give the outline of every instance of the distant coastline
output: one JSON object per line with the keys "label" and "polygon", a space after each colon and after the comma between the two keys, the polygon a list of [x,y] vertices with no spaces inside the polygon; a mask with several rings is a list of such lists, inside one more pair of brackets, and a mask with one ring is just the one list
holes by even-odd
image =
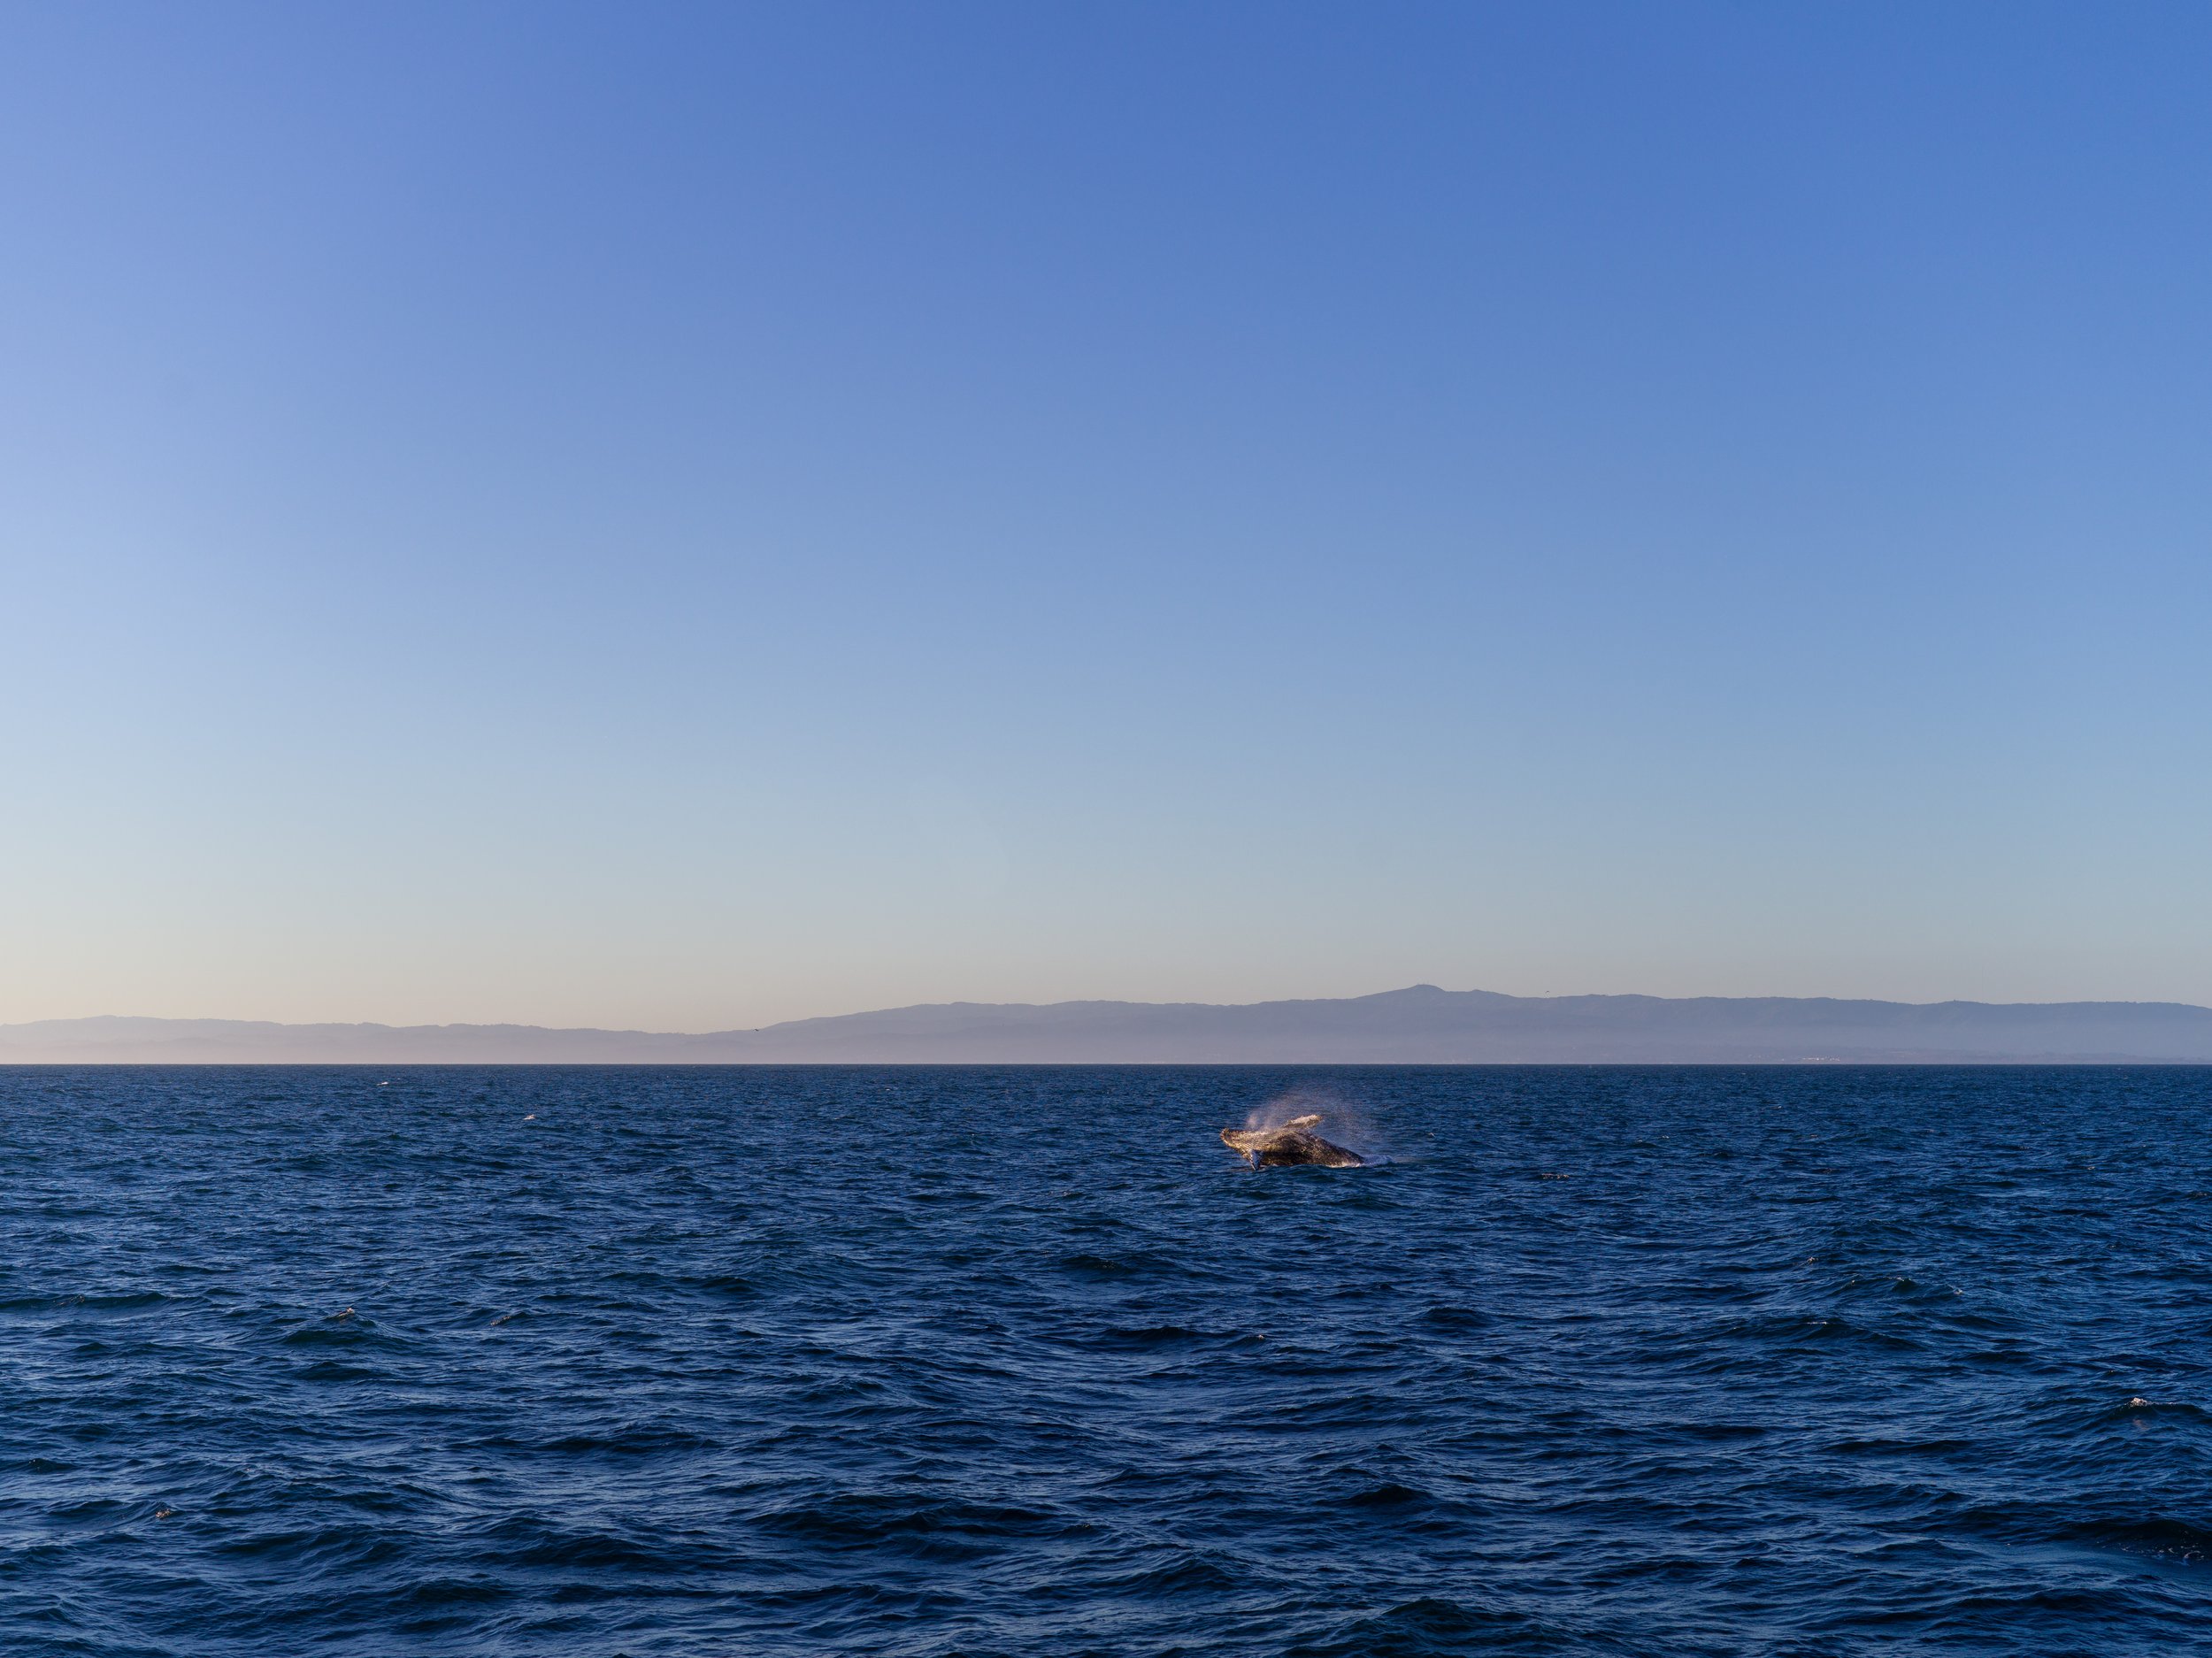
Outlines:
{"label": "distant coastline", "polygon": [[1526,998],[1422,985],[1367,996],[1232,1005],[1087,1002],[1046,1004],[930,1004],[699,1034],[489,1025],[403,1026],[103,1017],[0,1025],[0,1063],[2212,1063],[2212,1009],[2156,1002],[1917,1003],[1820,998],[1671,998],[1615,995]]}

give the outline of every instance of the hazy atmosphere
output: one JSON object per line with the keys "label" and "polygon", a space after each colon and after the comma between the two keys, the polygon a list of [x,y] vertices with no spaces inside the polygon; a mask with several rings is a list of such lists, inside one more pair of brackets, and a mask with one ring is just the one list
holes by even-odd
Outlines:
{"label": "hazy atmosphere", "polygon": [[1363,8],[12,7],[0,20],[0,1023],[99,1014],[721,1029],[921,1001],[1340,997],[1425,981],[1459,991],[2212,1002],[2212,656],[2209,12],[2197,7],[1399,7],[1381,30]]}
{"label": "hazy atmosphere", "polygon": [[2212,5],[1412,0],[0,2],[0,1655],[29,1658],[2154,1658],[2212,1653]]}

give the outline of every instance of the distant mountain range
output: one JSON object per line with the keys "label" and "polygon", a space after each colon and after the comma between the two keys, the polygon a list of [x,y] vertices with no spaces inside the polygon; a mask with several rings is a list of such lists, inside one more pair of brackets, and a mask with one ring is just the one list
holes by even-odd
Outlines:
{"label": "distant mountain range", "polygon": [[1048,1004],[933,1004],[702,1034],[497,1025],[287,1025],[246,1021],[100,1017],[0,1025],[0,1063],[2212,1063],[2212,1009],[2186,1004],[2123,1002],[1916,1004],[1819,998],[1661,998],[1630,994],[1531,998],[1421,986],[1362,997],[1230,1005],[1083,1002]]}

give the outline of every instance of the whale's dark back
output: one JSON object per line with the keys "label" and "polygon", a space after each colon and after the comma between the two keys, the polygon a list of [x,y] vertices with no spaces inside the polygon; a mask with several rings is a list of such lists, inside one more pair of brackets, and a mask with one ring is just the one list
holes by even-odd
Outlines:
{"label": "whale's dark back", "polygon": [[1287,1127],[1273,1131],[1222,1130],[1223,1142],[1248,1156],[1256,1167],[1312,1165],[1329,1167],[1363,1167],[1364,1160],[1354,1152],[1329,1141],[1310,1129]]}

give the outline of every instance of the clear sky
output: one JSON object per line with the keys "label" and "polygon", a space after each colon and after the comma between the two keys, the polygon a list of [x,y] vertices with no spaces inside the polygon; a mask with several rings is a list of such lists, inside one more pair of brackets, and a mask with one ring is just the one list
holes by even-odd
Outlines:
{"label": "clear sky", "polygon": [[1434,983],[1515,991],[2212,1000],[2212,19],[2204,5],[529,4],[12,5],[0,13],[0,1021],[96,1013],[720,1027],[919,1000],[1252,999]]}

